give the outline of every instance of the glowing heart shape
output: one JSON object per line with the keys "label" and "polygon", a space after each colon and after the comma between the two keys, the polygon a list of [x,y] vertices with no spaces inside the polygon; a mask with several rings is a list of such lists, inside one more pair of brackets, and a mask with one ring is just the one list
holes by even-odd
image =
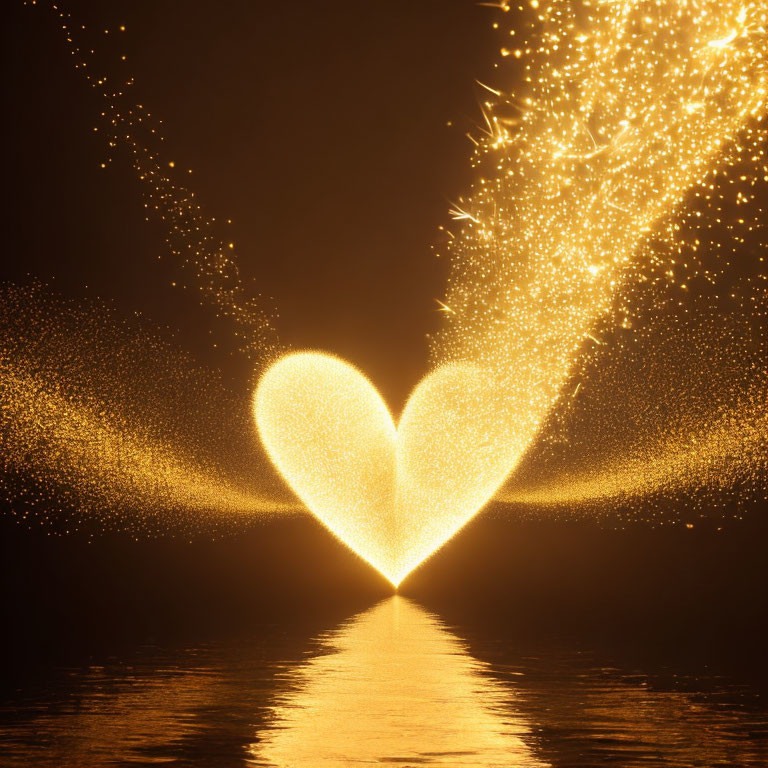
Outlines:
{"label": "glowing heart shape", "polygon": [[509,449],[504,451],[505,440],[495,404],[500,393],[492,376],[476,366],[456,362],[441,366],[422,379],[409,398],[397,428],[379,392],[363,374],[343,360],[322,353],[302,352],[282,357],[262,375],[254,395],[254,413],[258,431],[269,456],[296,494],[328,529],[396,586],[417,566],[438,549],[480,510],[503,482],[515,460]]}

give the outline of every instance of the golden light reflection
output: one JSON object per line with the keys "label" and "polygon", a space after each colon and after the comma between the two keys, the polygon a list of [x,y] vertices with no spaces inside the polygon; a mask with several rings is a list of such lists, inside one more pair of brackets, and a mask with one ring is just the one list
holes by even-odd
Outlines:
{"label": "golden light reflection", "polygon": [[330,768],[354,765],[405,765],[422,762],[434,766],[486,767],[496,765],[538,768],[548,765],[535,757],[527,741],[531,733],[526,721],[513,709],[514,691],[488,676],[486,665],[472,658],[460,641],[433,615],[400,596],[392,596],[325,636],[322,651],[290,674],[291,689],[273,706],[271,727],[261,732],[251,751],[255,764],[297,768]]}
{"label": "golden light reflection", "polygon": [[483,634],[473,636],[479,647],[493,651],[493,666],[473,658],[462,643],[434,615],[397,596],[374,607],[318,638],[320,655],[297,657],[294,642],[305,635],[261,627],[250,640],[236,639],[181,648],[153,647],[79,668],[62,668],[49,686],[7,692],[17,708],[0,707],[0,756],[8,768],[99,768],[113,764],[249,765],[288,768],[382,765],[522,768],[582,764],[641,768],[650,764],[679,768],[709,765],[764,767],[767,720],[758,690],[713,670],[692,675],[673,666],[662,673],[615,665],[613,658],[536,643],[534,649]]}

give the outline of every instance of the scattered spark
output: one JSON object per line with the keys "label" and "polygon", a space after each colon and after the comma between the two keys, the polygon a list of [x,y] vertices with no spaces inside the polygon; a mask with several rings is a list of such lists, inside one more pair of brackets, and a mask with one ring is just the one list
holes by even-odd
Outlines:
{"label": "scattered spark", "polygon": [[501,96],[502,92],[478,80],[475,81],[482,87],[492,93],[496,96]]}
{"label": "scattered spark", "polygon": [[469,212],[464,210],[457,205],[449,211],[449,215],[455,220],[469,220],[477,224],[480,223],[478,219]]}
{"label": "scattered spark", "polygon": [[651,306],[652,316],[628,342],[606,345],[574,375],[590,377],[591,385],[579,398],[578,404],[560,402],[500,497],[505,501],[537,508],[551,504],[574,515],[578,505],[593,514],[611,513],[620,501],[634,517],[661,524],[669,521],[669,509],[703,517],[724,514],[739,518],[748,499],[764,497],[768,457],[768,371],[764,363],[768,350],[768,297],[763,289],[757,308],[742,304],[725,313],[723,303],[701,295],[690,305],[695,314],[660,313]]}

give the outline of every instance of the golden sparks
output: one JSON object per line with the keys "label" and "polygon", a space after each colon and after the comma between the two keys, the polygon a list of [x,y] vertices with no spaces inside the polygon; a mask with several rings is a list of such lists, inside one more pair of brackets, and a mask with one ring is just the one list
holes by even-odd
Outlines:
{"label": "golden sparks", "polygon": [[255,445],[245,410],[212,374],[199,369],[184,355],[140,325],[120,322],[104,304],[84,305],[58,299],[37,285],[28,288],[4,287],[0,291],[0,493],[9,502],[18,521],[34,525],[53,521],[58,529],[123,529],[137,535],[177,528],[181,532],[211,531],[234,520],[297,508],[295,503],[281,502],[276,488],[269,492],[268,471]]}
{"label": "golden sparks", "polygon": [[[515,465],[534,445],[556,403],[582,384],[566,385],[582,357],[593,358],[604,348],[601,327],[630,329],[637,324],[633,295],[651,282],[658,290],[657,302],[683,306],[691,285],[714,283],[728,265],[728,253],[709,264],[697,257],[704,224],[739,244],[756,231],[762,212],[754,199],[766,172],[764,116],[767,96],[768,8],[763,2],[706,0],[543,0],[526,11],[532,41],[520,44],[522,69],[501,50],[500,80],[516,78],[521,92],[512,93],[502,85],[485,90],[502,94],[486,104],[482,134],[475,138],[474,163],[480,177],[470,193],[449,212],[459,227],[445,246],[452,257],[445,328],[433,341],[434,362],[470,361],[494,373],[500,382],[494,410],[507,427],[497,450],[510,451]],[[643,456],[625,455],[635,470],[621,470],[621,453],[606,472],[599,493],[629,492],[642,475],[646,490],[663,477],[686,485],[695,473],[701,483],[717,473],[692,470],[713,456],[713,441],[736,462],[750,462],[758,453],[753,440],[764,426],[765,381],[753,377],[743,392],[753,406],[731,409],[737,424],[699,422],[673,442],[673,435]],[[576,492],[541,486],[536,499],[576,499]],[[762,262],[763,245],[752,243],[743,259]],[[728,200],[748,213],[727,219],[722,214]],[[572,478],[571,488],[592,482],[590,473]],[[620,402],[627,394],[617,388],[611,395]]]}
{"label": "golden sparks", "polygon": [[182,270],[183,280],[171,284],[194,288],[200,293],[201,303],[212,307],[220,318],[229,322],[237,347],[258,364],[273,358],[280,348],[275,325],[276,312],[266,308],[264,299],[257,294],[241,274],[240,262],[226,229],[216,218],[207,215],[192,191],[178,181],[177,161],[167,156],[161,121],[154,118],[144,105],[132,98],[135,82],[131,76],[111,78],[97,73],[97,57],[94,50],[78,42],[77,37],[88,34],[85,25],[75,25],[70,14],[59,4],[51,4],[75,67],[101,99],[103,107],[95,130],[103,135],[110,158],[100,166],[106,168],[111,162],[113,153],[125,149],[144,193],[147,218],[160,221],[165,228],[167,248]]}
{"label": "golden sparks", "polygon": [[610,513],[619,504],[631,516],[660,524],[679,522],[668,514],[670,507],[682,510],[689,517],[741,517],[745,502],[764,491],[765,477],[768,470],[768,392],[766,297],[763,291],[759,307],[730,307],[728,313],[710,297],[692,304],[693,316],[658,313],[625,341],[619,328],[604,349],[573,373],[579,382],[571,398],[559,401],[536,442],[500,496],[505,501],[539,507],[557,505],[563,513]]}

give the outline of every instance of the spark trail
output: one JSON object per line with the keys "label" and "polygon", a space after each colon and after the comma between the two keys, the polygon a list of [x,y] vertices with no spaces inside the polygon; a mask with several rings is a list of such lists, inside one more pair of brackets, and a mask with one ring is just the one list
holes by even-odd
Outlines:
{"label": "spark trail", "polygon": [[188,532],[213,531],[230,523],[298,508],[268,482],[270,474],[256,446],[246,411],[215,375],[195,367],[190,359],[147,329],[122,322],[103,304],[80,304],[59,299],[40,287],[10,287],[0,289],[0,493],[10,504],[18,520],[33,524],[49,522],[72,531],[80,527],[129,530],[138,535],[173,529]]}
{"label": "spark trail", "polygon": [[[115,69],[117,53],[111,45],[102,57],[95,46],[92,32],[85,25],[76,23],[62,4],[52,3],[49,8],[55,17],[75,67],[97,95],[101,104],[100,120],[94,129],[104,137],[107,159],[101,167],[109,166],[116,152],[127,151],[131,165],[144,193],[147,218],[159,221],[164,228],[166,248],[180,270],[172,285],[187,285],[199,293],[201,304],[212,307],[218,318],[228,323],[237,349],[257,365],[269,360],[282,350],[275,325],[276,313],[242,275],[241,261],[225,225],[206,212],[193,191],[180,181],[181,171],[167,153],[162,124],[135,95],[135,79],[129,75],[107,76],[106,71]],[[25,4],[36,5],[36,0],[25,0]]]}
{"label": "spark trail", "polygon": [[[470,360],[494,372],[501,384],[494,408],[507,428],[498,446],[515,466],[535,441],[580,360],[600,354],[601,340],[596,324],[633,326],[633,291],[652,280],[661,292],[682,299],[696,278],[712,279],[727,257],[713,270],[696,262],[697,239],[685,243],[677,234],[690,219],[714,217],[723,195],[733,195],[758,220],[762,213],[754,199],[766,172],[765,144],[766,66],[768,10],[763,2],[704,0],[618,0],[614,2],[534,0],[530,4],[534,39],[501,51],[502,61],[525,62],[519,77],[526,89],[520,94],[485,88],[499,97],[486,103],[485,127],[473,154],[480,178],[468,196],[453,209],[458,230],[447,244],[452,269],[445,302],[453,311],[445,316],[446,327],[433,341],[434,361]],[[742,411],[746,431],[756,428],[760,408]],[[717,182],[738,167],[744,168],[732,186]],[[745,233],[754,226],[742,217],[731,224]]]}

